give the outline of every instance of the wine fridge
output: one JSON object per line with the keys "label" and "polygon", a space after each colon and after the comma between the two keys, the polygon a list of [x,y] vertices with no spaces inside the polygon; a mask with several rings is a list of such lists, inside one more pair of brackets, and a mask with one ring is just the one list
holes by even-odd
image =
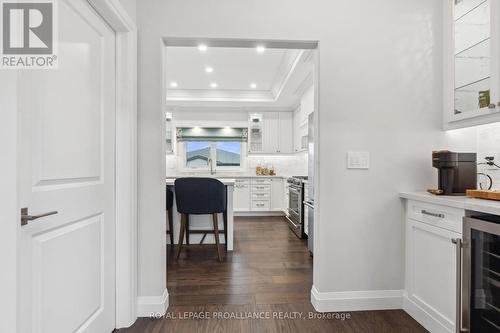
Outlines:
{"label": "wine fridge", "polygon": [[[478,215],[464,218],[461,269],[461,274],[456,275],[459,280],[457,294],[457,332],[485,333],[492,332],[500,332],[500,217],[491,215]],[[460,260],[458,269],[460,273]]]}

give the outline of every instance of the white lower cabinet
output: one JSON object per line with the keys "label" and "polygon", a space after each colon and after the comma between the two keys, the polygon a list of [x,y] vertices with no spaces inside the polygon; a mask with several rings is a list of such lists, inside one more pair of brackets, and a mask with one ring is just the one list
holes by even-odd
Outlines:
{"label": "white lower cabinet", "polygon": [[272,178],[271,181],[271,210],[274,211],[279,211],[279,212],[283,211],[284,181],[282,178]]}
{"label": "white lower cabinet", "polygon": [[[455,332],[455,321],[457,305],[456,299],[457,281],[457,249],[454,240],[463,238],[461,234],[456,231],[461,230],[462,218],[465,213],[454,208],[409,201],[407,205],[406,233],[405,295],[403,308],[423,326],[431,332]],[[420,214],[420,220],[414,219],[417,209]]]}
{"label": "white lower cabinet", "polygon": [[283,178],[276,177],[278,178],[236,178],[234,189],[234,208],[235,212],[280,212],[284,211],[284,182]]}
{"label": "white lower cabinet", "polygon": [[247,178],[242,178],[240,179],[236,179],[233,196],[233,203],[234,211],[238,212],[245,211],[250,211],[250,180]]}

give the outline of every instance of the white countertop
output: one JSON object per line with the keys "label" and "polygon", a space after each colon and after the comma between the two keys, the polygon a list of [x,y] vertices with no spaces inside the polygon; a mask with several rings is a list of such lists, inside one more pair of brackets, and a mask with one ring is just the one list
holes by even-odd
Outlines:
{"label": "white countertop", "polygon": [[474,211],[497,215],[500,215],[500,201],[471,198],[464,196],[454,196],[434,195],[424,191],[419,191],[415,192],[400,192],[400,197],[402,198],[436,204],[453,207],[461,209]]}
{"label": "white countertop", "polygon": [[[231,186],[235,184],[236,180],[233,178],[226,178],[212,177],[219,180],[225,185]],[[176,178],[168,177],[170,178],[166,178],[166,185],[174,185],[175,181]],[[191,177],[198,177],[196,176],[188,176]],[[201,178],[203,177],[201,176],[197,176]],[[185,177],[187,176],[182,176]]]}
{"label": "white countertop", "polygon": [[221,173],[217,173],[212,175],[208,174],[195,174],[187,173],[185,174],[179,174],[172,176],[166,177],[169,178],[192,177],[205,177],[221,179],[234,178],[288,178],[288,176],[281,175],[265,176],[258,176],[254,174],[236,173],[227,173],[229,174]]}

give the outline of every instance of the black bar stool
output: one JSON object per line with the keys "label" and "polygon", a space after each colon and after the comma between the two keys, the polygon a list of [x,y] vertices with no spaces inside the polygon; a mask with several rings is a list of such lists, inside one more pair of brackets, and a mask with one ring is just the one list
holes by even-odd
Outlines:
{"label": "black bar stool", "polygon": [[[190,215],[186,214],[186,225],[185,234],[186,244],[189,245],[190,241],[189,237],[190,233],[203,233],[204,235],[201,241],[202,243],[207,233],[212,233],[209,231],[204,231],[206,230],[201,231],[193,230],[190,229],[190,221],[189,216]],[[226,202],[226,207],[223,213],[223,218],[224,230],[223,230],[226,249],[227,251],[227,199]],[[227,186],[226,188],[226,199],[227,197]]]}
{"label": "black bar stool", "polygon": [[[213,231],[205,230],[189,230],[190,233],[213,233],[215,240],[218,260],[221,261],[221,256],[218,221],[218,213],[225,213],[227,209],[227,200],[226,187],[223,183],[216,179],[210,178],[188,178],[178,178],[175,182],[175,193],[178,213],[181,213],[181,224],[176,259],[179,258],[188,221],[189,214],[198,215],[204,215],[208,214],[212,215],[213,227]],[[224,226],[227,225],[225,220]],[[226,234],[226,229],[223,233]]]}
{"label": "black bar stool", "polygon": [[170,236],[170,243],[173,247],[174,243],[173,224],[173,214],[172,210],[173,206],[173,199],[174,193],[168,185],[166,188],[166,205],[168,224],[168,228],[167,232]]}

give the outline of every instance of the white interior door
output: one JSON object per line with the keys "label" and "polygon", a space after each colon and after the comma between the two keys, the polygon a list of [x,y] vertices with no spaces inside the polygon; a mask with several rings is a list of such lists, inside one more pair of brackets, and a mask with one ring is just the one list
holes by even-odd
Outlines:
{"label": "white interior door", "polygon": [[20,71],[18,85],[19,209],[28,208],[31,216],[54,211],[59,213],[31,221],[18,229],[18,323],[19,331],[32,333],[111,332],[115,326],[115,206],[114,202],[115,174],[115,33],[85,0],[62,0],[58,2],[59,46],[59,69],[50,70]]}

